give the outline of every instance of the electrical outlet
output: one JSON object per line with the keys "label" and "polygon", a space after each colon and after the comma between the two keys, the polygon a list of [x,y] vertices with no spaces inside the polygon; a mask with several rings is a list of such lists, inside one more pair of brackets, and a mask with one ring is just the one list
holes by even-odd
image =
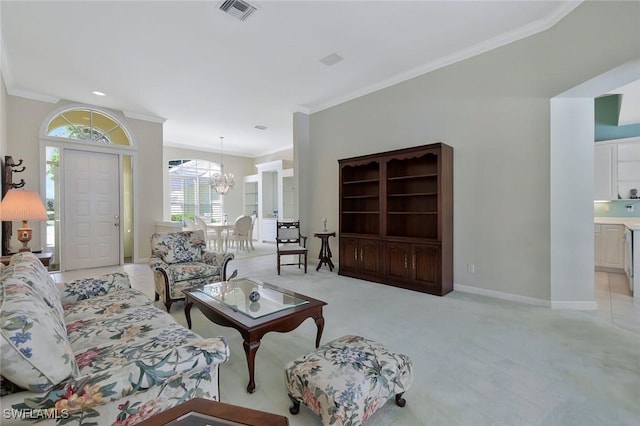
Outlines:
{"label": "electrical outlet", "polygon": [[467,270],[468,272],[473,274],[474,272],[475,274],[475,264],[467,264]]}

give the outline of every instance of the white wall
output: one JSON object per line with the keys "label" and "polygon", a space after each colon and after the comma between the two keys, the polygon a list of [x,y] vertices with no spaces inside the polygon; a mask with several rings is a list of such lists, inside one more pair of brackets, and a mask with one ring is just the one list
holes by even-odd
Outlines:
{"label": "white wall", "polygon": [[[596,309],[594,284],[595,276],[593,261],[594,255],[593,218],[593,191],[595,107],[593,98],[575,99],[563,99],[553,98],[551,102],[551,221],[550,225],[551,245],[550,285],[551,297],[556,307]],[[567,164],[571,164],[571,172],[567,173]]]}
{"label": "white wall", "polygon": [[[550,30],[478,56],[320,112],[310,115],[310,146],[308,168],[299,173],[311,176],[309,189],[300,194],[301,204],[307,204],[303,220],[312,224],[320,223],[325,216],[338,227],[338,159],[365,154],[441,141],[454,147],[454,283],[460,285],[537,300],[550,300],[551,238],[550,99],[561,92],[638,56],[640,49],[639,2],[585,2]],[[468,273],[465,266],[470,263],[476,264],[476,274]],[[312,251],[318,250],[320,243],[310,240]],[[570,162],[563,165],[569,174],[572,166]]]}
{"label": "white wall", "polygon": [[274,161],[280,160],[284,160],[286,165],[293,162],[293,148],[292,148],[272,153],[254,157],[254,164],[259,164]]}

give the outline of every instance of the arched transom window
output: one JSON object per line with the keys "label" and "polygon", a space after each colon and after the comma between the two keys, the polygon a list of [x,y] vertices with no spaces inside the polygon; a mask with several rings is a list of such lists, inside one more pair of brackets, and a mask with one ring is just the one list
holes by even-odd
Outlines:
{"label": "arched transom window", "polygon": [[85,108],[75,108],[63,112],[55,116],[49,123],[47,130],[47,135],[52,136],[99,143],[129,146],[132,144],[129,136],[123,127],[116,121],[104,113],[96,110]]}

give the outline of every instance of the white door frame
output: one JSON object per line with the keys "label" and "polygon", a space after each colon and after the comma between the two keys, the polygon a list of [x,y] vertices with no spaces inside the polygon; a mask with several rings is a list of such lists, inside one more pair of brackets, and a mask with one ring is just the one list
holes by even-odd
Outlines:
{"label": "white door frame", "polygon": [[[132,157],[133,189],[132,187],[133,197],[133,240],[132,262],[137,263],[137,252],[136,248],[138,243],[137,218],[135,214],[137,206],[137,175],[136,170],[137,162],[136,153],[130,150],[112,149],[105,149],[101,147],[86,146],[85,144],[81,144],[61,142],[55,138],[52,138],[56,140],[42,138],[40,142],[41,144],[40,162],[41,170],[41,195],[44,199],[46,195],[46,146],[60,148],[60,168],[64,167],[64,151],[68,149],[78,151],[85,151],[97,153],[102,153],[118,155],[118,164],[120,176],[119,182],[119,199],[121,223],[124,223],[124,183],[122,178],[123,160],[123,156],[127,155]],[[120,226],[119,236],[120,246],[120,265],[124,264],[124,226]],[[65,214],[64,207],[62,205],[60,219],[60,233],[65,232]],[[63,247],[59,247],[61,271],[65,271],[64,252]],[[61,181],[59,198],[64,201],[64,182]],[[46,235],[46,222],[40,222],[41,230],[41,235]],[[59,176],[64,179],[62,172]],[[62,238],[60,243],[62,246]]]}
{"label": "white door frame", "polygon": [[[102,153],[114,154],[118,155],[118,159],[120,174],[119,197],[121,223],[124,216],[124,183],[122,178],[123,160],[124,155],[131,157],[132,181],[132,212],[133,239],[132,262],[138,263],[138,218],[136,214],[138,201],[137,196],[138,191],[137,154],[137,144],[134,136],[123,117],[113,112],[96,106],[80,104],[69,104],[55,109],[43,120],[40,130],[40,195],[44,199],[46,195],[46,146],[57,147],[61,150],[60,161],[60,167],[63,167],[65,149],[69,149]],[[128,132],[130,146],[111,144],[93,143],[89,141],[77,140],[51,136],[47,135],[47,128],[52,119],[63,112],[76,108],[83,108],[101,112],[113,119]],[[120,226],[120,265],[124,264],[124,226]],[[41,239],[46,239],[46,222],[39,222]],[[64,232],[64,209],[61,210],[60,233]],[[62,181],[60,199],[64,199],[64,185]],[[64,259],[60,259],[61,271],[64,271]],[[62,246],[59,251],[61,258],[63,254]]]}

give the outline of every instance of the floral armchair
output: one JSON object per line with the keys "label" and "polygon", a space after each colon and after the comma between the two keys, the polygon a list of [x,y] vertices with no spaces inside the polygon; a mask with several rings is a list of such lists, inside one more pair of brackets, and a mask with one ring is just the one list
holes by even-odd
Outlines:
{"label": "floral armchair", "polygon": [[203,230],[192,230],[172,233],[154,233],[151,237],[151,255],[149,263],[154,274],[155,294],[155,300],[162,298],[168,313],[173,302],[184,299],[183,290],[200,287],[205,284],[217,281],[223,281],[227,279],[226,269],[228,264],[235,256],[230,253],[215,253],[206,251],[206,242]]}

